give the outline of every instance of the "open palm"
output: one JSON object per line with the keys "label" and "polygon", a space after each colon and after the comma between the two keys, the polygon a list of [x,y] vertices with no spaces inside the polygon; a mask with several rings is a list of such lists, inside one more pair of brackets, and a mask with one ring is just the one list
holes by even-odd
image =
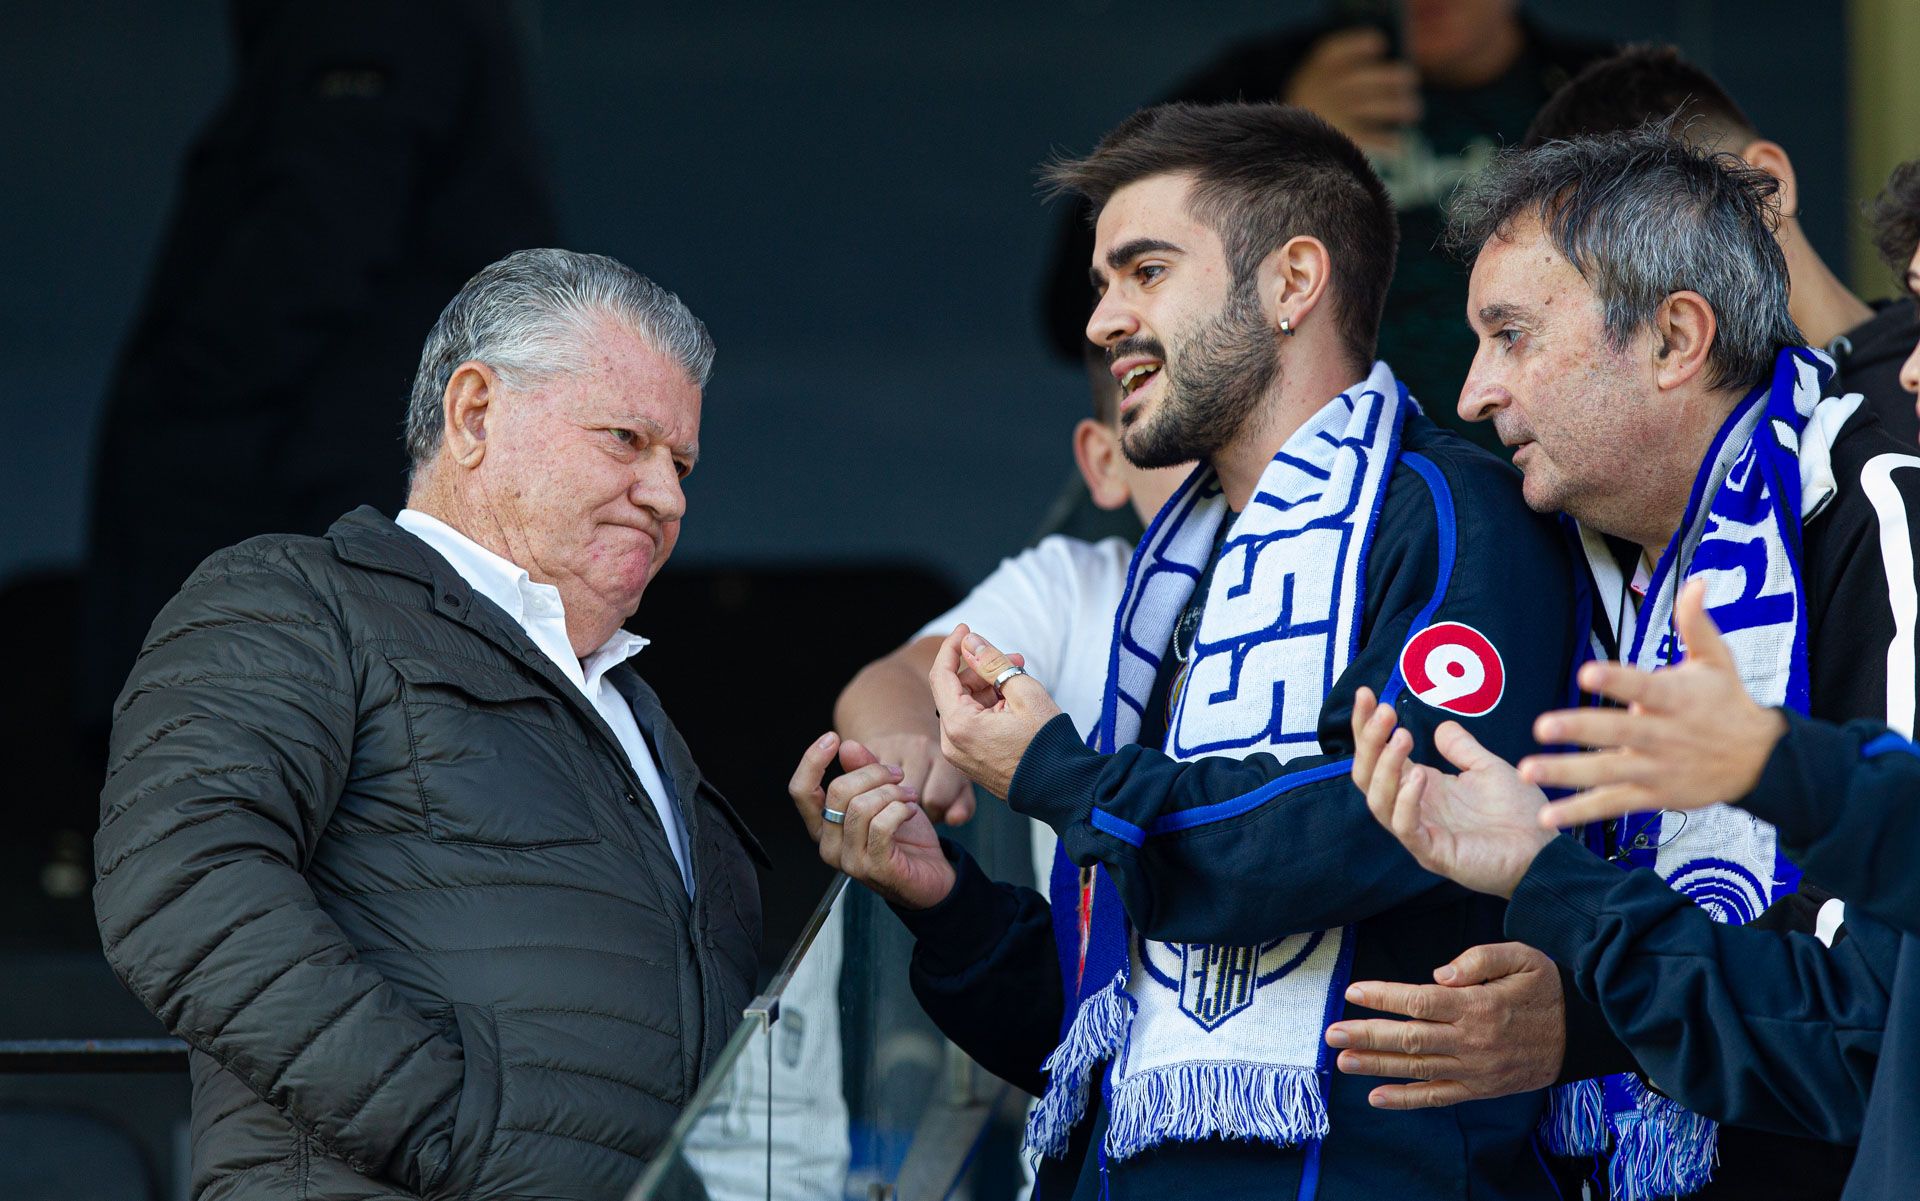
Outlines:
{"label": "open palm", "polygon": [[1375,706],[1370,693],[1357,698],[1354,724],[1356,735],[1355,777],[1374,816],[1402,843],[1422,867],[1480,892],[1509,897],[1537,853],[1553,836],[1540,828],[1537,815],[1546,797],[1455,722],[1445,722],[1434,732],[1434,748],[1460,771],[1457,775],[1411,762],[1412,736],[1396,727],[1396,716],[1388,705]]}
{"label": "open palm", "polygon": [[1430,767],[1414,765],[1401,787],[1405,796],[1395,807],[1406,806],[1411,832],[1401,840],[1422,866],[1476,891],[1509,896],[1546,840],[1536,815],[1546,799],[1540,790],[1522,780],[1514,768],[1487,751],[1458,726],[1448,722],[1457,733],[1457,742],[1468,743],[1477,754],[1470,766],[1443,747],[1442,732],[1436,732],[1436,744],[1463,772],[1452,776]]}

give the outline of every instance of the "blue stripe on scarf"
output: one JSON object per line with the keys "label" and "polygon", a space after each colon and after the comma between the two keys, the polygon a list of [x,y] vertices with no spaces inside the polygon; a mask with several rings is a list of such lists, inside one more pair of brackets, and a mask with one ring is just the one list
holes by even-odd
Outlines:
{"label": "blue stripe on scarf", "polygon": [[[1690,491],[1684,519],[1653,570],[1630,647],[1619,648],[1624,662],[1675,663],[1683,656],[1671,618],[1655,633],[1653,620],[1676,574],[1688,578],[1711,571],[1737,571],[1749,584],[1745,594],[1709,610],[1724,632],[1783,625],[1791,607],[1793,632],[1783,693],[1785,706],[1805,714],[1809,697],[1799,442],[1810,426],[1809,414],[1798,409],[1799,368],[1803,363],[1816,369],[1815,404],[1832,374],[1830,362],[1801,346],[1780,351],[1769,382],[1749,393],[1718,428]],[[1717,1124],[1648,1089],[1636,1075],[1581,1081],[1552,1090],[1543,1133],[1554,1151],[1561,1154],[1602,1153],[1613,1135],[1608,1177],[1612,1194],[1624,1201],[1642,1201],[1694,1192],[1708,1183],[1715,1154]],[[1710,537],[1721,521],[1747,526],[1772,525],[1788,561],[1797,592],[1784,598],[1759,595],[1767,565],[1764,549],[1756,560],[1751,546]],[[1616,827],[1615,854],[1623,868],[1657,868],[1663,833],[1663,813],[1627,814]],[[1769,903],[1797,890],[1800,872],[1777,848],[1770,881],[1756,878],[1764,868],[1717,860],[1691,860],[1670,873],[1676,882],[1699,863],[1739,875],[1736,891],[1756,890]],[[1714,480],[1732,432],[1752,420],[1752,431],[1718,482]],[[1751,482],[1743,489],[1728,484],[1743,467],[1764,483],[1767,504],[1758,504],[1762,490]],[[1590,850],[1604,855],[1604,828],[1597,824],[1583,831]],[[1581,606],[1591,616],[1596,602],[1588,579]],[[1661,639],[1647,655],[1649,636]]]}
{"label": "blue stripe on scarf", "polygon": [[[1054,931],[1069,1001],[1062,1015],[1062,1044],[1046,1065],[1052,1081],[1029,1126],[1029,1144],[1058,1155],[1084,1110],[1097,1061],[1122,1056],[1136,1022],[1137,1001],[1126,991],[1129,933],[1113,880],[1096,863],[1091,870],[1093,901],[1085,956],[1080,954],[1080,872],[1061,852],[1051,873]],[[1251,1064],[1176,1063],[1135,1077],[1126,1114],[1115,1115],[1113,1070],[1100,1083],[1110,1116],[1103,1152],[1124,1155],[1166,1138],[1213,1137],[1221,1130],[1251,1130],[1284,1145],[1319,1137],[1326,1129],[1323,1076],[1329,1052],[1315,1040],[1308,1061],[1293,1071]],[[1104,755],[1116,751],[1123,726],[1131,730],[1166,651],[1143,645],[1134,632],[1147,612],[1161,622],[1160,609],[1200,577],[1194,520],[1214,520],[1220,490],[1211,472],[1195,471],[1155,517],[1129,565],[1125,598],[1115,618],[1102,713],[1087,743]],[[1380,503],[1398,451],[1401,413],[1411,404],[1397,380],[1371,389],[1362,429],[1318,441],[1359,456],[1359,479],[1367,478],[1370,457],[1386,449],[1372,475],[1371,498],[1360,513],[1348,504],[1299,528],[1337,530],[1344,544],[1335,557],[1342,559],[1377,528]],[[1164,828],[1220,819],[1235,801],[1145,829],[1107,812],[1089,815],[1094,826],[1135,845]],[[1330,658],[1357,645],[1365,580],[1363,556],[1351,562],[1333,604],[1352,613],[1345,647],[1330,648]],[[1264,478],[1249,508],[1281,513],[1305,503],[1299,486],[1276,487]],[[1284,456],[1268,468],[1315,466],[1317,446]],[[1238,1086],[1221,1090],[1205,1069],[1231,1068]],[[1276,535],[1250,533],[1228,548],[1244,554],[1249,543],[1261,547]],[[1340,976],[1332,999],[1343,999],[1348,960],[1336,957]],[[1224,598],[1244,584],[1224,576],[1215,582]],[[1164,1106],[1132,1095],[1165,1089]],[[1354,396],[1339,397],[1349,416],[1361,411]],[[1293,741],[1287,731],[1269,731],[1277,737],[1246,743]],[[1305,471],[1307,479],[1332,479],[1333,472]],[[1169,731],[1182,729],[1179,711],[1170,718]],[[1169,753],[1200,753],[1199,748],[1174,748],[1169,739]],[[1342,775],[1350,763],[1321,766]],[[1165,552],[1176,543],[1183,547],[1174,561]],[[1330,663],[1323,670],[1323,688],[1332,680]],[[1376,363],[1375,372],[1391,380],[1391,371]],[[1260,800],[1235,798],[1244,810]],[[1232,682],[1226,683],[1226,698],[1237,696]],[[1341,942],[1350,958],[1351,936]],[[1196,662],[1209,651],[1196,646]]]}

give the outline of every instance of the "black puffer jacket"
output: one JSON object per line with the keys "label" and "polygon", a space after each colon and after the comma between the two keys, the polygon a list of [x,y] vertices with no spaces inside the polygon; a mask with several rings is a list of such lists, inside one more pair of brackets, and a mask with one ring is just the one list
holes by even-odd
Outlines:
{"label": "black puffer jacket", "polygon": [[371,509],[356,510],[321,538],[259,537],[211,557],[159,616],[117,709],[96,854],[96,909],[107,956],[122,979],[193,1051],[193,1189],[197,1198],[618,1198],[632,1182],[732,1030],[752,987],[760,918],[753,839],[699,772],[652,691],[627,666],[615,670],[686,817],[696,890],[689,902],[659,823],[614,736],[578,692],[501,610],[477,595],[439,555]]}

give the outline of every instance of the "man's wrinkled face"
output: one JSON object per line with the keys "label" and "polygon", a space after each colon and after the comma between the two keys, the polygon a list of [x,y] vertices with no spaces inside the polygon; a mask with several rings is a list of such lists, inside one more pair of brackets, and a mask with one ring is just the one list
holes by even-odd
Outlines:
{"label": "man's wrinkled face", "polygon": [[1578,271],[1556,250],[1537,220],[1524,218],[1482,247],[1470,279],[1466,316],[1480,342],[1457,407],[1465,420],[1491,420],[1524,476],[1523,492],[1528,505],[1539,512],[1563,511],[1612,533],[1623,506],[1631,510],[1639,481],[1635,466],[1671,432],[1663,426],[1644,331],[1619,350],[1609,343],[1601,305]]}
{"label": "man's wrinkled face", "polygon": [[1089,339],[1106,351],[1111,371],[1121,388],[1120,419],[1123,450],[1132,462],[1146,468],[1170,467],[1209,456],[1233,440],[1279,375],[1276,336],[1252,282],[1236,287],[1218,234],[1187,212],[1191,181],[1186,175],[1160,175],[1118,189],[1100,210],[1090,277],[1100,300],[1086,327]]}
{"label": "man's wrinkled face", "polygon": [[559,373],[509,392],[488,419],[486,455],[477,480],[514,561],[539,581],[556,585],[570,614],[583,607],[622,620],[634,612],[646,587],[671,554],[686,505],[681,483],[697,459],[701,393],[679,364],[615,321],[601,320],[585,344],[586,369]]}

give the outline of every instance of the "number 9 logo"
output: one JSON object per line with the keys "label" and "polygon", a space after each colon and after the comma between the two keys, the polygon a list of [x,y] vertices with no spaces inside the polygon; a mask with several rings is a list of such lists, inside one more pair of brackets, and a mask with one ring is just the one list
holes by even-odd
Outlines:
{"label": "number 9 logo", "polygon": [[1465,717],[1482,716],[1495,708],[1504,694],[1504,668],[1499,654],[1491,642],[1475,628],[1456,622],[1441,622],[1419,632],[1404,646],[1398,668],[1411,693],[1427,704]]}

